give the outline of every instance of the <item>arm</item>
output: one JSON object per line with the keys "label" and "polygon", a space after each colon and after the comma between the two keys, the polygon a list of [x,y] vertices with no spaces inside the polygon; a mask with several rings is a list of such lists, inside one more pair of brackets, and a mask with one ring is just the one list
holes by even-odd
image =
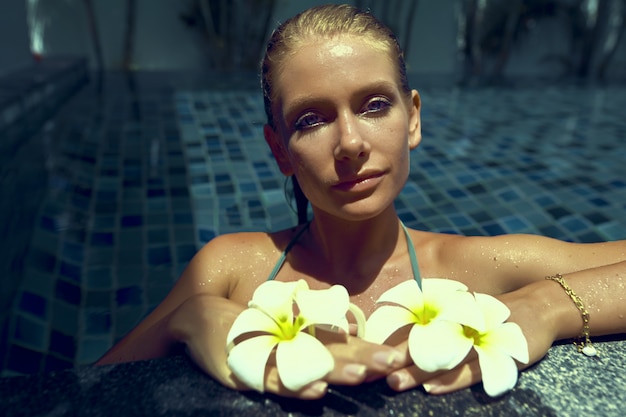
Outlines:
{"label": "arm", "polygon": [[[552,239],[529,236],[505,236],[492,239],[490,243],[481,245],[481,252],[486,254],[483,261],[474,261],[474,268],[494,282],[483,285],[478,291],[483,293],[485,288],[491,289],[511,310],[510,320],[520,325],[528,341],[530,361],[525,365],[519,364],[522,369],[541,359],[556,340],[579,337],[583,331],[581,313],[561,286],[552,280],[546,280],[545,276],[561,273],[569,286],[582,300],[590,315],[590,329],[592,335],[618,334],[626,332],[626,304],[623,300],[626,295],[626,241],[595,244],[575,244],[562,242]],[[426,374],[411,366],[390,374],[388,381],[391,387],[397,390],[405,390],[428,381],[432,393],[446,393],[467,387],[481,380],[480,370],[476,358],[472,356],[463,364],[451,371],[434,376]]]}
{"label": "arm", "polygon": [[[219,273],[219,268],[228,254],[227,246],[230,242],[231,237],[218,237],[207,244],[193,258],[166,298],[146,317],[103,356],[95,363],[98,365],[150,359],[169,355],[181,346],[180,335],[172,331],[170,322],[173,314],[189,299],[195,295],[206,294],[224,298],[228,298],[229,274]],[[180,310],[189,314],[189,310]]]}
{"label": "arm", "polygon": [[[253,242],[255,236],[248,235],[242,236],[225,235],[215,239],[205,246],[192,260],[172,290],[159,306],[96,363],[106,364],[155,358],[168,355],[177,349],[184,347],[189,355],[200,368],[229,388],[246,389],[234,376],[227,365],[226,342],[227,335],[235,319],[244,308],[261,279],[265,279],[264,263],[255,260],[262,248]],[[350,385],[359,384],[367,378],[380,378],[400,365],[400,353],[391,347],[369,343],[356,337],[348,337],[346,341],[328,341],[327,346],[335,359],[335,368],[322,380],[313,382],[298,392],[290,392],[282,386],[275,366],[268,365],[266,375],[265,390],[280,395],[308,399],[319,398],[325,394],[328,383]],[[262,259],[273,258],[266,253],[260,253]]]}

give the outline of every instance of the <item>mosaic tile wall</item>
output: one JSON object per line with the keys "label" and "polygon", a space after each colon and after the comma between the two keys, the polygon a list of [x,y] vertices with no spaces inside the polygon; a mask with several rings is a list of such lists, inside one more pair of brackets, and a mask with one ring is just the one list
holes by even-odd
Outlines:
{"label": "mosaic tile wall", "polygon": [[[93,362],[162,299],[195,251],[216,235],[241,230],[275,230],[293,225],[295,217],[284,197],[284,182],[262,138],[263,104],[258,90],[167,89],[156,85],[137,95],[123,88],[98,97],[92,88],[82,92],[56,117],[52,126],[45,197],[39,212],[22,282],[12,312],[0,368],[4,376],[65,368]],[[626,238],[626,168],[624,162],[626,87],[604,88],[563,86],[546,88],[492,89],[422,88],[423,143],[413,154],[411,178],[395,203],[402,219],[410,227],[471,235],[495,235],[505,233],[537,233],[571,241],[586,242]]]}

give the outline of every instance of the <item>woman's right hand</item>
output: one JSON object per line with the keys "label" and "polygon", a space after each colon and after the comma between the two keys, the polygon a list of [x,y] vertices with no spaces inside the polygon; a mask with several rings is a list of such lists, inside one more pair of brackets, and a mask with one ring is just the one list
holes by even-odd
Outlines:
{"label": "woman's right hand", "polygon": [[[239,381],[227,365],[226,338],[234,320],[246,307],[224,298],[202,294],[192,296],[179,306],[170,316],[168,326],[173,338],[185,344],[187,352],[193,361],[204,371],[229,388],[239,390],[250,389]],[[325,395],[328,384],[345,385],[356,385],[368,380],[382,378],[391,372],[404,366],[406,359],[399,351],[389,346],[374,344],[353,336],[327,334],[322,340],[335,359],[335,368],[322,379],[312,382],[298,391],[289,391],[281,384],[277,369],[272,363],[268,364],[264,391],[282,396],[306,399],[316,399]]]}
{"label": "woman's right hand", "polygon": [[227,366],[226,338],[232,324],[238,315],[246,308],[230,300],[221,297],[205,294],[198,294],[190,297],[171,313],[168,324],[168,329],[173,338],[186,346],[186,350],[191,359],[204,371],[229,388],[242,390],[247,388],[239,382]]}

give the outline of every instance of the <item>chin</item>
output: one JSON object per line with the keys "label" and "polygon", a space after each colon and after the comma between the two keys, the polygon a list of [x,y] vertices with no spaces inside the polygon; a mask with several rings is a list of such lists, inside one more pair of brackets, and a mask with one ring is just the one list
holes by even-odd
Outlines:
{"label": "chin", "polygon": [[393,207],[393,200],[382,202],[380,201],[376,202],[371,199],[364,199],[342,205],[341,207],[329,210],[322,210],[335,217],[350,221],[364,221],[372,219],[386,212],[391,207]]}

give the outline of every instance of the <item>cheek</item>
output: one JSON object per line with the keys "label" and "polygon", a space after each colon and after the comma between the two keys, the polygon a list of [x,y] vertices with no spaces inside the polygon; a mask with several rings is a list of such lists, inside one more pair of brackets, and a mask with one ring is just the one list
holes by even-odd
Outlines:
{"label": "cheek", "polygon": [[385,140],[381,141],[381,150],[389,155],[393,154],[394,158],[406,159],[407,156],[410,151],[408,140],[409,131],[406,125],[398,123],[397,125],[379,134],[379,138],[385,138]]}
{"label": "cheek", "polygon": [[319,171],[321,166],[321,159],[319,155],[319,151],[315,152],[310,150],[304,149],[300,146],[296,147],[291,147],[289,150],[290,159],[294,168],[294,174],[298,177],[299,181],[306,181],[306,177],[310,176],[317,171]]}

